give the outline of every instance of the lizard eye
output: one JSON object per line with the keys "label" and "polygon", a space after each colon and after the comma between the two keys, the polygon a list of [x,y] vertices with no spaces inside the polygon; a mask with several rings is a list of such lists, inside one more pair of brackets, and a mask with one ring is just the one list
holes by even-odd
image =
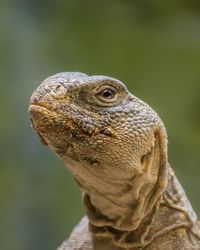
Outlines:
{"label": "lizard eye", "polygon": [[104,87],[103,89],[99,89],[97,93],[96,92],[96,97],[102,101],[107,102],[115,102],[117,99],[117,90],[115,88],[111,87]]}
{"label": "lizard eye", "polygon": [[109,89],[104,89],[106,90],[102,91],[102,97],[108,99],[112,99],[113,98],[115,93],[114,94],[113,90]]}

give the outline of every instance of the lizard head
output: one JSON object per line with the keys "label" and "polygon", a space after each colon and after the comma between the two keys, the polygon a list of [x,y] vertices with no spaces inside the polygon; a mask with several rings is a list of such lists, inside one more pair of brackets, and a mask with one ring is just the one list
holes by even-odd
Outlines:
{"label": "lizard head", "polygon": [[145,103],[130,93],[122,82],[114,78],[103,76],[90,76],[80,73],[67,73],[58,73],[48,78],[34,91],[30,102],[29,113],[32,125],[40,137],[43,143],[53,150],[60,158],[64,160],[78,182],[85,192],[97,189],[102,192],[109,193],[108,183],[121,184],[129,182],[132,186],[134,190],[133,195],[136,199],[142,194],[147,197],[157,184],[156,190],[163,189],[166,184],[167,138],[165,129],[161,120],[155,111]]}
{"label": "lizard head", "polygon": [[41,138],[43,144],[47,145],[60,156],[59,157],[70,163],[74,163],[83,166],[87,168],[94,169],[106,174],[112,173],[112,178],[117,177],[126,178],[131,176],[135,172],[141,172],[146,158],[151,154],[156,154],[156,147],[158,147],[162,157],[166,157],[166,133],[163,125],[157,114],[145,103],[138,98],[129,93],[125,85],[120,81],[111,77],[99,76],[88,76],[82,73],[66,73],[58,73],[48,78],[34,91],[30,102],[29,113],[33,127]]}

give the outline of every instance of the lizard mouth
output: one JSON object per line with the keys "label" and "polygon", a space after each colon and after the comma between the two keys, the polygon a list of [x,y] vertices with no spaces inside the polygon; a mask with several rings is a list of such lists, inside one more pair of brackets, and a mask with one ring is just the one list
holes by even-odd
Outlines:
{"label": "lizard mouth", "polygon": [[52,117],[53,117],[56,115],[52,113],[55,112],[51,110],[46,106],[45,106],[42,104],[30,104],[28,112],[29,112],[30,119],[34,129],[38,131],[45,132],[48,127],[51,123]]}
{"label": "lizard mouth", "polygon": [[115,134],[113,130],[109,128],[106,128],[102,129],[78,119],[73,119],[66,115],[65,117],[57,111],[56,111],[46,103],[40,102],[42,103],[31,103],[29,109],[29,115],[31,119],[32,124],[37,133],[41,133],[40,132],[44,133],[51,129],[56,130],[69,130],[75,132],[75,130],[78,135],[93,136],[99,134],[103,134],[107,137],[115,137]]}
{"label": "lizard mouth", "polygon": [[42,132],[46,132],[48,129],[48,125],[46,121],[45,123],[45,117],[47,117],[49,112],[48,108],[47,108],[40,104],[30,104],[28,112],[30,117],[31,123],[31,125],[39,137],[42,144],[46,146],[48,145],[48,144],[45,139],[43,135],[42,136]]}
{"label": "lizard mouth", "polygon": [[59,130],[63,130],[63,123],[60,115],[55,112],[54,110],[50,109],[46,103],[31,103],[28,111],[30,118],[32,127],[38,135],[42,144],[48,146],[47,140],[45,138],[48,133],[53,130],[57,131]]}

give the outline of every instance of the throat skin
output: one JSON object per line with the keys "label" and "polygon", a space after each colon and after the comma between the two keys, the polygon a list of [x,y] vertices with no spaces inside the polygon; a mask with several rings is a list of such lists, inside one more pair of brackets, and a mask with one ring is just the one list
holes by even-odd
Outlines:
{"label": "throat skin", "polygon": [[[101,190],[93,188],[91,189],[82,188],[84,191],[84,205],[88,216],[92,225],[99,227],[109,226],[113,228],[118,230],[122,230],[131,231],[137,229],[139,225],[143,219],[149,212],[149,208],[154,209],[152,208],[156,205],[160,198],[160,193],[156,193],[154,188],[152,184],[142,185],[140,187],[140,182],[143,177],[139,175],[131,180],[121,183],[111,182],[107,182],[104,180],[103,184],[104,186]],[[138,184],[139,191],[135,188]]]}
{"label": "throat skin", "polygon": [[[89,228],[97,242],[103,239],[112,245],[112,250],[125,249],[142,249],[148,246],[157,238],[173,230],[184,228],[191,231],[194,237],[200,238],[199,227],[197,217],[192,208],[182,188],[169,164],[167,164],[168,171],[166,187],[156,197],[150,211],[147,203],[145,211],[145,206],[141,197],[135,197],[135,193],[129,182],[121,184],[111,183],[105,183],[105,190],[108,190],[102,193],[96,190],[87,190],[78,182],[83,192],[83,202],[89,222]],[[151,195],[151,199],[154,194],[152,190]],[[124,192],[126,187],[128,191]]]}
{"label": "throat skin", "polygon": [[136,166],[129,167],[126,169],[132,169],[131,173],[127,174],[128,178],[121,178],[120,174],[118,178],[107,175],[94,167],[79,164],[74,161],[69,161],[67,157],[64,161],[74,176],[84,194],[83,202],[90,224],[90,230],[96,238],[104,238],[113,244],[118,247],[133,247],[144,246],[151,241],[145,239],[152,225],[152,221],[154,220],[168,182],[168,175],[169,167],[166,161],[165,153],[160,142],[160,135],[155,137],[154,145],[149,152],[144,155],[142,159],[140,169]]}

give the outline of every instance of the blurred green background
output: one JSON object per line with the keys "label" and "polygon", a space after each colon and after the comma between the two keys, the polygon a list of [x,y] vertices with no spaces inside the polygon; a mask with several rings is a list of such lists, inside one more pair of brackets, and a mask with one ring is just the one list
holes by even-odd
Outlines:
{"label": "blurred green background", "polygon": [[90,74],[101,74],[113,76],[125,82],[133,93],[147,102],[159,113],[167,128],[169,137],[169,159],[186,191],[196,211],[200,217],[200,168],[199,164],[200,150],[200,2],[193,0],[170,1],[118,0],[96,1],[82,0],[42,0],[0,0],[0,7],[0,184],[0,250],[54,250],[65,239],[84,213],[81,202],[81,194],[72,177],[62,162],[45,147],[41,145],[38,138],[30,126],[27,110],[31,93],[45,77],[60,71],[80,71]]}

